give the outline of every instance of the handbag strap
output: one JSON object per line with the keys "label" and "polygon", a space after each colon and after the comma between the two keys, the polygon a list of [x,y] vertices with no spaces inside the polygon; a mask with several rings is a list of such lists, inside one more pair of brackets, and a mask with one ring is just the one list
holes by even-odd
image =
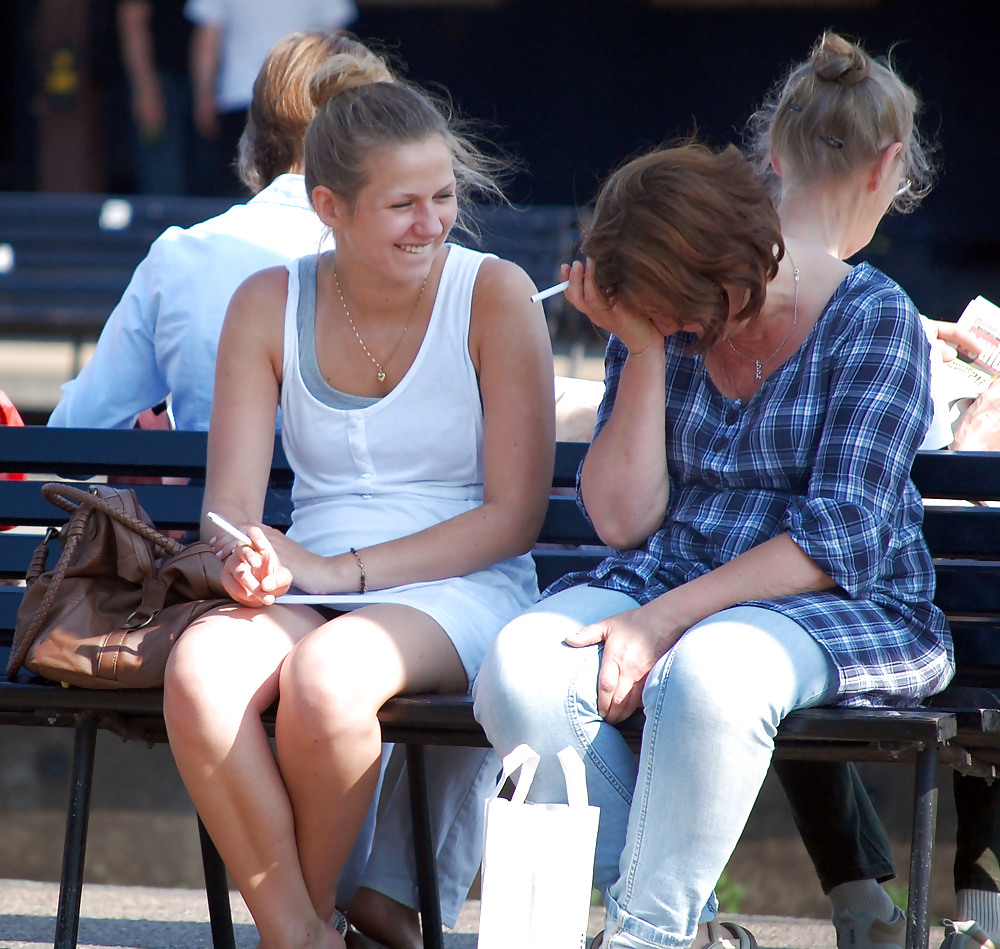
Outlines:
{"label": "handbag strap", "polygon": [[[178,541],[169,537],[109,503],[107,499],[93,492],[84,491],[71,485],[54,482],[44,484],[41,489],[43,497],[70,514],[74,514],[80,505],[86,505],[107,515],[140,535],[170,556],[180,553],[185,547]],[[132,489],[110,489],[106,490],[121,494]]]}
{"label": "handbag strap", "polygon": [[[57,595],[77,549],[86,531],[93,512],[93,507],[80,505],[67,525],[66,532],[62,539],[62,552],[52,574],[44,596],[29,625],[22,633],[16,635],[6,669],[7,678],[13,682],[22,667],[27,656],[37,637]],[[39,558],[39,551],[47,552],[50,533],[33,557],[32,566]]]}

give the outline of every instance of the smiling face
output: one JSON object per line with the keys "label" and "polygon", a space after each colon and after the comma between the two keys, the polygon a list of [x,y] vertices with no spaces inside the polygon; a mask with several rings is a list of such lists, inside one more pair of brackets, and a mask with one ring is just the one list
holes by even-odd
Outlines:
{"label": "smiling face", "polygon": [[410,283],[426,277],[435,253],[444,243],[457,217],[456,183],[451,152],[442,137],[435,135],[421,141],[379,148],[369,155],[364,166],[365,182],[352,205],[333,195],[333,219],[328,221],[335,233],[338,257],[357,259],[391,282]]}

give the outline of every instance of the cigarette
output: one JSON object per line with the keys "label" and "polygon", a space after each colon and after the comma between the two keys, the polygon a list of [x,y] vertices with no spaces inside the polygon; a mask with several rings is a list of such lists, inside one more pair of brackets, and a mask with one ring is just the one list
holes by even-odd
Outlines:
{"label": "cigarette", "polygon": [[241,531],[224,518],[214,512],[207,512],[205,516],[241,545],[255,548],[254,543],[250,537]]}
{"label": "cigarette", "polygon": [[531,302],[536,303],[546,299],[564,291],[569,287],[569,279],[558,284],[538,292],[531,296]]}

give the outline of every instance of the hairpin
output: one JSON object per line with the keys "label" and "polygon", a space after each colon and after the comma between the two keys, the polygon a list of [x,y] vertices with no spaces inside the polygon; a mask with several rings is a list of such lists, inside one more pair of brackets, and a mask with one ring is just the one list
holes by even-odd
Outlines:
{"label": "hairpin", "polygon": [[819,136],[821,141],[831,147],[838,149],[844,149],[844,143],[841,139],[829,136]]}
{"label": "hairpin", "polygon": [[787,108],[788,110],[800,113],[803,112],[803,107],[794,100],[789,100],[787,104]]}

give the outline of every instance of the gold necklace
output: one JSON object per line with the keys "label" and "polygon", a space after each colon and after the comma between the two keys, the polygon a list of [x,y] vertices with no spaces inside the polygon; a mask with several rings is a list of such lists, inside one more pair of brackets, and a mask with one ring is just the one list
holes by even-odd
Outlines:
{"label": "gold necklace", "polygon": [[800,271],[795,265],[786,247],[786,253],[793,268],[794,290],[793,313],[793,320],[788,330],[774,351],[768,356],[762,360],[748,355],[742,352],[735,346],[730,337],[726,338],[730,347],[738,356],[754,363],[755,371],[755,380],[760,381],[762,377],[762,366],[774,359],[788,340],[797,323]]}
{"label": "gold necklace", "polygon": [[[377,369],[376,378],[379,382],[385,382],[386,374],[382,364],[373,356],[356,328],[340,286],[336,268],[334,267],[334,276],[336,288],[345,313],[352,330],[363,350]],[[385,366],[389,363],[398,350],[412,320],[426,287],[427,278],[425,277],[405,325],[395,345],[389,355],[385,359]]]}

